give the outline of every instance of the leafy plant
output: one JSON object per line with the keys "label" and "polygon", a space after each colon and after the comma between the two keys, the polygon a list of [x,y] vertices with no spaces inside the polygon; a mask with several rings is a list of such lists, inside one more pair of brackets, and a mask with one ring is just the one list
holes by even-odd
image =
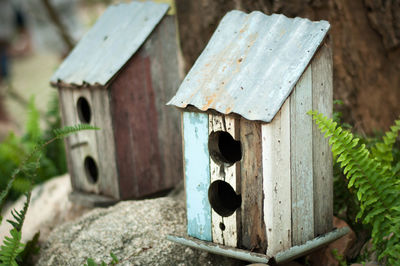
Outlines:
{"label": "leafy plant", "polygon": [[376,142],[374,146],[369,150],[364,143],[360,144],[360,139],[356,137],[349,131],[344,129],[331,119],[329,119],[316,111],[310,111],[309,113],[320,129],[329,140],[336,162],[340,164],[344,174],[348,180],[348,188],[352,190],[353,188],[360,206],[356,219],[362,219],[363,224],[369,224],[372,229],[372,241],[374,248],[379,253],[378,260],[386,260],[391,266],[400,260],[400,198],[398,197],[400,190],[400,180],[397,168],[397,164],[393,164],[393,155],[392,150],[400,130],[400,120],[395,121],[395,125],[386,133],[381,142]]}
{"label": "leafy plant", "polygon": [[[12,133],[4,140],[0,144],[0,190],[4,190],[7,186],[8,182],[14,171],[33,150],[38,142],[42,139],[51,139],[53,132],[49,129],[61,127],[61,120],[58,109],[58,100],[55,96],[49,104],[49,110],[45,116],[46,128],[50,128],[43,132],[40,127],[40,115],[35,105],[34,98],[31,98],[28,107],[29,112],[24,134],[21,138]],[[57,141],[50,144],[43,148],[42,155],[40,159],[40,163],[41,167],[37,171],[34,182],[39,183],[44,181],[52,177],[62,174],[66,172],[66,161],[63,142]],[[30,185],[30,182],[25,173],[20,173],[14,181],[8,199],[14,200],[26,192]]]}
{"label": "leafy plant", "polygon": [[[13,187],[13,184],[21,174],[28,178],[29,184],[26,194],[26,200],[23,209],[19,211],[14,210],[10,211],[14,219],[12,220],[7,220],[13,227],[10,231],[10,237],[5,237],[2,245],[0,248],[0,257],[1,265],[18,265],[17,262],[22,259],[26,258],[28,250],[37,250],[37,246],[35,246],[35,242],[37,242],[39,235],[36,235],[31,243],[25,245],[21,243],[21,231],[29,205],[31,196],[32,187],[39,168],[43,152],[46,147],[55,141],[82,130],[96,130],[98,128],[86,124],[70,127],[65,127],[54,131],[54,137],[45,142],[38,140],[38,144],[35,145],[30,153],[13,172],[5,188],[0,195],[0,214]],[[37,131],[37,127],[31,131]],[[2,218],[0,215],[0,223],[2,222]],[[34,125],[29,125],[33,127]]]}

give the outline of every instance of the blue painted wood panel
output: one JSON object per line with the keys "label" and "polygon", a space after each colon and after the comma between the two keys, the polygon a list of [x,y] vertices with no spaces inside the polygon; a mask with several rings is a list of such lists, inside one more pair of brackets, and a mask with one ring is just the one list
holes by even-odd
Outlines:
{"label": "blue painted wood panel", "polygon": [[188,235],[206,241],[212,241],[211,224],[211,207],[208,200],[208,190],[210,183],[209,159],[208,142],[208,115],[203,113],[183,112],[183,127],[184,149],[186,193],[187,207],[187,215],[188,225],[187,227]]}

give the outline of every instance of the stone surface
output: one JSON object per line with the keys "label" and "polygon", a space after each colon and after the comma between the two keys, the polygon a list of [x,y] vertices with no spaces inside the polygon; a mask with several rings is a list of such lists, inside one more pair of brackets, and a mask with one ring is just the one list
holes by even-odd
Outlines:
{"label": "stone surface", "polygon": [[[80,206],[72,204],[68,199],[68,195],[71,191],[71,186],[68,174],[54,178],[34,188],[32,194],[31,201],[25,220],[22,231],[22,241],[24,242],[31,239],[37,231],[41,232],[40,241],[44,241],[55,226],[65,222],[73,220],[89,210]],[[25,197],[22,197],[13,204],[3,213],[4,217],[4,221],[0,227],[0,239],[3,239],[5,235],[9,235],[9,230],[11,229],[11,225],[5,221],[11,218],[11,209],[21,210],[25,201]]]}
{"label": "stone surface", "polygon": [[110,261],[110,252],[114,253],[121,261],[120,265],[239,265],[243,263],[226,258],[195,250],[165,240],[166,234],[186,235],[186,222],[184,198],[182,192],[174,197],[167,197],[138,201],[126,201],[105,209],[94,209],[74,222],[67,223],[55,229],[43,245],[37,265],[83,265],[89,257],[94,259],[98,264],[102,259],[106,262]]}
{"label": "stone surface", "polygon": [[334,227],[339,228],[348,227],[350,228],[350,232],[344,236],[337,240],[331,243],[326,247],[318,250],[307,257],[311,265],[339,266],[340,262],[337,260],[333,254],[334,250],[337,250],[337,255],[345,259],[347,256],[351,248],[354,244],[356,240],[356,235],[355,233],[346,222],[336,217],[335,216],[333,222]]}

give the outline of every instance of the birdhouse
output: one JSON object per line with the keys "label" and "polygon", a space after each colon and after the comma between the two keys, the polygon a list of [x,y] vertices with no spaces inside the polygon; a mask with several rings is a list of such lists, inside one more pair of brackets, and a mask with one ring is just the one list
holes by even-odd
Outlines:
{"label": "birdhouse", "polygon": [[[273,258],[280,262],[284,253],[285,260],[321,244],[343,235],[343,231],[333,231],[332,214],[332,156],[327,142],[306,112],[315,109],[329,116],[332,114],[332,57],[327,33],[330,27],[327,21],[314,22],[300,18],[293,19],[275,14],[268,16],[260,12],[245,13],[238,11],[233,11],[225,15],[206,47],[182,83],[177,93],[168,104],[182,109],[182,126],[187,209],[187,230],[189,238],[169,237],[173,241],[220,254],[256,262],[266,262]],[[292,249],[301,245],[301,252]],[[257,260],[249,259],[250,255]]]}
{"label": "birdhouse", "polygon": [[178,50],[175,16],[167,13],[169,8],[168,4],[158,4],[151,2],[132,2],[127,4],[120,4],[109,7],[77,45],[60,66],[51,79],[51,84],[58,88],[63,125],[89,124],[97,126],[101,130],[81,132],[66,139],[66,149],[73,190],[72,199],[80,199],[100,205],[126,199],[145,197],[172,188],[182,177],[181,139],[178,111],[165,110],[165,102],[172,97],[181,80],[179,75]]}

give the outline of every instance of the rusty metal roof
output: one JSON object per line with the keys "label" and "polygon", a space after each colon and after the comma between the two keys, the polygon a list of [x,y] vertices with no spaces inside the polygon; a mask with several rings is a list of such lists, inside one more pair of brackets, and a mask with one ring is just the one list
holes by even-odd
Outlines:
{"label": "rusty metal roof", "polygon": [[114,5],[109,7],[85,36],[81,40],[59,67],[51,79],[51,83],[61,82],[80,86],[84,84],[95,85],[105,85],[123,66],[135,53],[145,41],[166,13],[169,7],[167,4],[159,4],[151,2],[130,2],[132,3]]}
{"label": "rusty metal roof", "polygon": [[224,16],[206,47],[182,83],[177,93],[168,104],[183,108],[192,105],[203,111],[214,109],[223,114],[236,113],[249,120],[271,121],[279,110],[312,58],[330,28],[330,24],[326,21],[313,22],[307,19],[297,18],[288,18],[283,15],[274,14],[269,16],[257,11],[249,14],[239,11],[232,11]]}

